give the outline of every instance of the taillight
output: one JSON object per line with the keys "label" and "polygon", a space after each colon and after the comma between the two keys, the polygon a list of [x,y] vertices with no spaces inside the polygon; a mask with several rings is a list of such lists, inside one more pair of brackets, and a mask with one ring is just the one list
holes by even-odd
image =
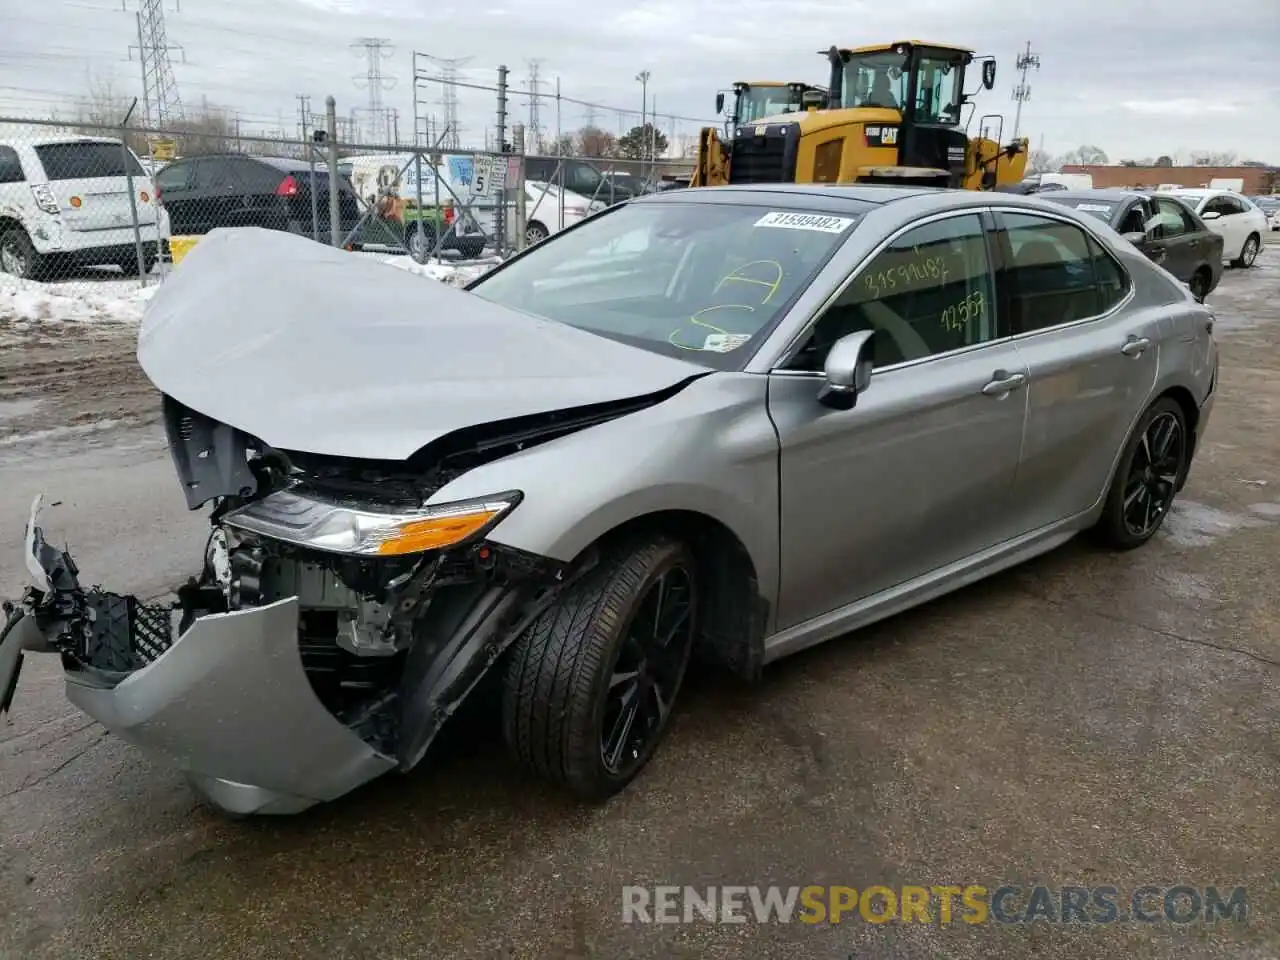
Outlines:
{"label": "taillight", "polygon": [[278,186],[275,192],[277,196],[288,197],[296,196],[299,192],[299,188],[295,178],[291,175],[287,175]]}

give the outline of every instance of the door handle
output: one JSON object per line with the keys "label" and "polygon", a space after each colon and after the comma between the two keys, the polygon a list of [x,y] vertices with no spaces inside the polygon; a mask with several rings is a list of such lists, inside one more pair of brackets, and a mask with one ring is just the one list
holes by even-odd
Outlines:
{"label": "door handle", "polygon": [[1132,357],[1139,357],[1150,345],[1150,340],[1146,338],[1130,337],[1122,347],[1121,350],[1125,355]]}
{"label": "door handle", "polygon": [[983,395],[1001,397],[1023,386],[1026,382],[1027,376],[1021,373],[1010,374],[1003,370],[997,370],[993,375],[993,379],[982,387]]}

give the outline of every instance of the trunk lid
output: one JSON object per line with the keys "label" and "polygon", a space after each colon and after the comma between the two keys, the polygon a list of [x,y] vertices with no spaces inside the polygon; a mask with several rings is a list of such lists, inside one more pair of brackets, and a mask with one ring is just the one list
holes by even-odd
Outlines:
{"label": "trunk lid", "polygon": [[245,228],[215,231],[198,244],[150,302],[140,331],[138,359],[155,386],[187,407],[285,450],[358,458],[404,460],[434,439],[462,428],[521,416],[647,396],[708,372],[706,368],[495,305],[448,285],[282,232]]}
{"label": "trunk lid", "polygon": [[157,216],[152,182],[133,153],[125,154],[119,141],[99,140],[71,140],[63,142],[38,144],[34,148],[67,227],[77,233],[132,227],[133,219],[129,196],[129,174],[132,174],[139,225],[154,228]]}

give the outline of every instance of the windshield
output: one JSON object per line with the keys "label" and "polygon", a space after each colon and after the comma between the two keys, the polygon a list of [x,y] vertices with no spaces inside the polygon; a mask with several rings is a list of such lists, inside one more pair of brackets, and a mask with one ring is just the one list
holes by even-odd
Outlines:
{"label": "windshield", "polygon": [[49,181],[114,177],[123,177],[129,174],[144,178],[145,173],[132,152],[125,152],[120,143],[110,143],[86,141],[39,145],[34,148]]}
{"label": "windshield", "polygon": [[890,51],[852,55],[844,64],[841,103],[844,107],[881,107],[900,110],[906,97],[908,79],[906,55]]}
{"label": "windshield", "polygon": [[762,118],[798,111],[802,108],[799,100],[793,97],[789,88],[785,86],[756,86],[741,91],[738,96],[737,107],[737,120],[739,124],[747,124]]}
{"label": "windshield", "polygon": [[854,227],[861,212],[835,215],[758,206],[675,202],[640,202],[615,208],[541,244],[469,287],[477,296],[499,304],[648,349],[719,369],[738,369],[751,356],[758,343]]}
{"label": "windshield", "polygon": [[963,69],[954,60],[923,56],[919,58],[919,75],[913,116],[918,123],[959,124]]}

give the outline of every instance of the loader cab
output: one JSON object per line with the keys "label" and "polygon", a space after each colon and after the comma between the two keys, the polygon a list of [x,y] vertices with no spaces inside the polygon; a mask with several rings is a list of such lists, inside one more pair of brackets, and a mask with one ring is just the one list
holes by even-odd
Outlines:
{"label": "loader cab", "polygon": [[[797,112],[816,102],[825,105],[826,91],[819,87],[800,82],[738,82],[733,85],[733,99],[730,113],[724,118],[724,131],[726,138],[731,138],[738,125],[753,123],[761,118]],[[717,95],[717,113],[723,112],[726,100],[723,92]]]}
{"label": "loader cab", "polygon": [[[897,148],[896,165],[922,171],[920,179],[928,180],[923,170],[934,170],[938,185],[958,186],[965,173],[968,139],[962,127],[962,108],[970,98],[965,86],[966,72],[975,59],[971,50],[947,45],[907,41],[853,49],[833,48],[826,53],[831,66],[831,88],[839,91],[839,108],[892,110],[900,114],[896,129],[881,127],[880,131],[892,130],[890,135]],[[994,84],[994,60],[983,63],[983,85]],[[867,137],[867,145],[872,146],[874,137]]]}

